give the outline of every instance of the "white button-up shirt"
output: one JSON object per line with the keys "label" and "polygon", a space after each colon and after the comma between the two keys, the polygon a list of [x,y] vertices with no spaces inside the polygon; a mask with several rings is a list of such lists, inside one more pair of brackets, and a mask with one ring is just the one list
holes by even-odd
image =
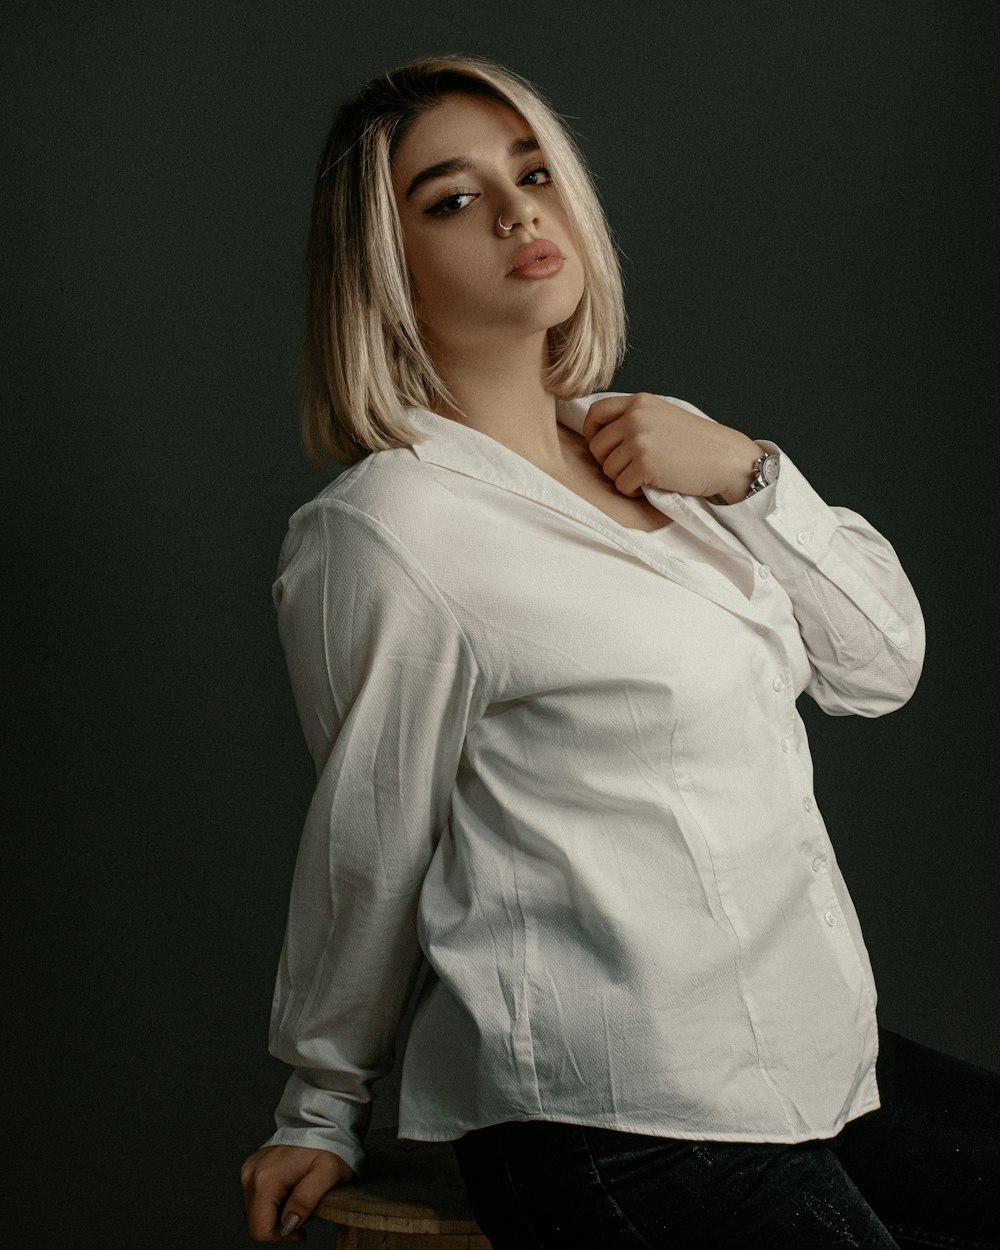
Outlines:
{"label": "white button-up shirt", "polygon": [[[805,690],[828,714],[882,715],[907,701],[921,672],[924,640],[920,607],[889,543],[855,512],[825,504],[785,452],[777,483],[730,507],[647,487],[644,496],[675,523],[652,533],[623,526],[494,438],[416,407],[408,413],[429,441],[366,456],[291,517],[273,593],[295,698],[318,778],[296,865],[272,1014],[270,1051],[293,1067],[268,1141],[331,1149],[362,1175],[371,1083],[391,1068],[396,1030],[425,956],[428,966],[402,1063],[399,1136],[442,1141],[502,1120],[549,1119],[687,1139],[788,1142],[833,1136],[850,1119],[877,1107],[875,987],[859,924],[813,793],[811,756],[794,700]],[[580,432],[592,397],[558,404],[558,419]]]}

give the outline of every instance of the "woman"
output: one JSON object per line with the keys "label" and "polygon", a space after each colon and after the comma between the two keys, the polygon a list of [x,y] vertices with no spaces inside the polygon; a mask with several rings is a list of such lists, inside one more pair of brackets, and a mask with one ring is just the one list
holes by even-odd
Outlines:
{"label": "woman", "polygon": [[399,1136],[452,1142],[478,1218],[494,1247],[797,1246],[996,1245],[997,1077],[878,1029],[872,975],[858,922],[812,793],[810,755],[794,699],[805,690],[830,714],[882,715],[909,699],[923,663],[920,608],[889,544],[858,514],[827,506],[778,446],[713,422],[687,402],[649,394],[600,394],[623,355],[624,315],[616,254],[596,194],[569,135],[533,87],[482,58],[424,59],[377,78],[339,112],[318,169],[308,265],[302,392],[305,443],[313,460],[352,466],[291,518],[273,594],[295,696],[318,778],[299,853],[272,1015],[271,1052],[293,1066],[270,1140],[243,1165],[249,1231],[260,1241],[295,1241],[325,1190],[362,1172],[372,1082],[392,1066],[395,1032],[425,956],[428,964],[402,1066]]}

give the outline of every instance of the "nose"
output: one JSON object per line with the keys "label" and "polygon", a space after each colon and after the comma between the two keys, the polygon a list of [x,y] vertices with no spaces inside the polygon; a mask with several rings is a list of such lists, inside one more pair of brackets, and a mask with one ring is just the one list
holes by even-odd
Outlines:
{"label": "nose", "polygon": [[506,201],[501,203],[501,209],[495,223],[495,227],[498,234],[505,238],[509,238],[516,226],[535,225],[538,221],[537,204],[526,195],[522,194],[509,197]]}

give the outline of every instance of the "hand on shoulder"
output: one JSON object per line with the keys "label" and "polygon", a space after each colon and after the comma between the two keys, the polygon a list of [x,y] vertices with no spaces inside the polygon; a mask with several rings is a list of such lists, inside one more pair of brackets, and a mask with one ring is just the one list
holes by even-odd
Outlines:
{"label": "hand on shoulder", "polygon": [[720,497],[730,504],[744,498],[751,481],[754,461],[764,450],[742,432],[706,419],[647,391],[598,399],[590,405],[582,430],[594,456],[622,494],[632,498],[641,494],[643,485],[693,496]]}

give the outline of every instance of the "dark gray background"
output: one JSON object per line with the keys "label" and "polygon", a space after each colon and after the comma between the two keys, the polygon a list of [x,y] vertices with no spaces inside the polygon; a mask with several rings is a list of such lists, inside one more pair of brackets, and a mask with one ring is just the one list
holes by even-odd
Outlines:
{"label": "dark gray background", "polygon": [[[237,1166],[268,1134],[285,1070],[265,1054],[267,1019],[293,859],[312,781],[277,639],[269,590],[287,517],[324,484],[298,450],[294,394],[302,258],[313,169],[335,105],[375,72],[424,52],[489,53],[537,82],[579,133],[624,253],[632,348],[614,388],[672,394],[787,450],[830,502],[854,507],[892,539],[924,605],[929,635],[924,679],[911,704],[883,720],[832,719],[805,707],[817,766],[816,790],[862,919],[878,980],[882,1023],[973,1061],[998,1068],[994,709],[996,446],[995,306],[988,277],[996,258],[992,99],[995,6],[951,1],[623,4],[494,4],[35,3],[5,4],[3,249],[7,310],[6,599],[19,639],[9,650],[14,713],[8,760],[16,807],[7,827],[11,930],[7,1084],[16,1096],[7,1136],[26,1166],[8,1185],[5,1246],[243,1247]],[[331,1245],[331,1229],[316,1226],[313,1244]]]}

